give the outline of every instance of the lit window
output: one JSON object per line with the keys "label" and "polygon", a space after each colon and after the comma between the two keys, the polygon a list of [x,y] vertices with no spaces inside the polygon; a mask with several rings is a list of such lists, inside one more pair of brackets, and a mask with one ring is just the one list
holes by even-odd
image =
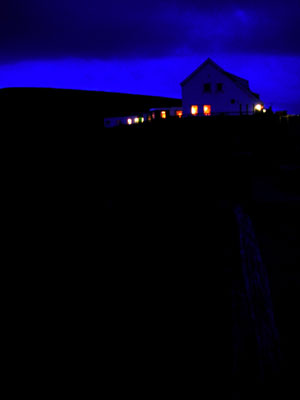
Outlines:
{"label": "lit window", "polygon": [[143,123],[144,122],[144,118],[142,117],[139,118],[139,123]]}
{"label": "lit window", "polygon": [[136,117],[134,120],[134,124],[135,122],[136,124],[139,122],[139,118]]}
{"label": "lit window", "polygon": [[198,106],[196,105],[192,105],[191,108],[191,114],[193,115],[197,115],[198,113]]}
{"label": "lit window", "polygon": [[132,123],[132,119],[130,117],[127,121],[128,125],[131,125]]}
{"label": "lit window", "polygon": [[153,112],[152,115],[152,119],[155,119],[155,112]]}
{"label": "lit window", "polygon": [[256,104],[258,105],[255,105],[254,109],[257,111],[262,111],[263,107],[261,104]]}
{"label": "lit window", "polygon": [[151,121],[151,115],[148,115],[148,121]]}
{"label": "lit window", "polygon": [[162,119],[166,119],[166,111],[161,111],[161,117]]}
{"label": "lit window", "polygon": [[209,116],[211,115],[211,105],[204,105],[203,107],[203,111],[204,115]]}
{"label": "lit window", "polygon": [[181,110],[177,110],[176,112],[176,116],[180,118],[182,117],[183,113],[183,111]]}

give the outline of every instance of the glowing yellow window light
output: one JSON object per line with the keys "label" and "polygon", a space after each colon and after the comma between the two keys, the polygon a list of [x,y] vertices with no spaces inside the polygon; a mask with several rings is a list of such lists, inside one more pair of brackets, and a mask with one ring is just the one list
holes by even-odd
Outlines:
{"label": "glowing yellow window light", "polygon": [[135,118],[134,119],[134,123],[137,123],[135,124],[139,123],[139,118],[137,117]]}
{"label": "glowing yellow window light", "polygon": [[191,114],[193,115],[197,115],[198,113],[198,106],[196,105],[192,105],[191,108]]}
{"label": "glowing yellow window light", "polygon": [[261,104],[256,104],[254,108],[256,111],[262,111],[263,107]]}
{"label": "glowing yellow window light", "polygon": [[129,125],[133,124],[132,123],[132,119],[130,118],[128,118],[127,123]]}
{"label": "glowing yellow window light", "polygon": [[166,111],[161,111],[161,117],[162,119],[166,119]]}
{"label": "glowing yellow window light", "polygon": [[209,116],[211,115],[211,105],[204,105],[203,107],[203,111],[204,115]]}
{"label": "glowing yellow window light", "polygon": [[176,116],[180,118],[182,117],[183,113],[183,111],[181,110],[177,110],[176,112]]}

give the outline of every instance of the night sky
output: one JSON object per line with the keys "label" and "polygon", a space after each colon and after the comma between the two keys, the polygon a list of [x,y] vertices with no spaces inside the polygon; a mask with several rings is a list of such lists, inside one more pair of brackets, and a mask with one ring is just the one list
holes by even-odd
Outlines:
{"label": "night sky", "polygon": [[111,91],[177,97],[181,96],[180,82],[207,58],[211,58],[226,70],[249,80],[251,89],[260,95],[266,106],[272,105],[273,110],[286,110],[290,113],[300,113],[300,0],[252,0],[248,2],[235,1],[157,0],[142,2],[135,0],[120,1],[78,0],[2,0],[0,6],[0,87],[23,86],[37,86]]}

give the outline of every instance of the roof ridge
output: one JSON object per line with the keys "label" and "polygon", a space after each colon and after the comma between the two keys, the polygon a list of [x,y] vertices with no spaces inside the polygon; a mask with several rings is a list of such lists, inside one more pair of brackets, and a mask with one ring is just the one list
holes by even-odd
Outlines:
{"label": "roof ridge", "polygon": [[236,75],[224,70],[225,73],[231,77],[235,79],[242,80],[248,82],[250,81],[246,80],[248,79],[242,78],[241,77]]}

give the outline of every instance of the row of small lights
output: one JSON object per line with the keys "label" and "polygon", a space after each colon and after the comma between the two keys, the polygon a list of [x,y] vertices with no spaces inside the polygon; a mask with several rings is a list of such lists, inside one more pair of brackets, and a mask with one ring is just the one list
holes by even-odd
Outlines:
{"label": "row of small lights", "polygon": [[[209,105],[204,105],[203,107],[203,111],[204,115],[210,115],[211,113],[211,106]],[[264,114],[266,111],[266,109],[260,104],[256,104],[254,108],[255,110],[261,112],[261,110]],[[193,105],[192,107],[191,105],[191,114],[193,115],[197,115],[198,113],[198,107],[197,105]]]}
{"label": "row of small lights", "polygon": [[[127,122],[128,124],[129,125],[141,123],[144,123],[144,119],[143,117],[139,118],[137,117],[133,119],[132,118],[128,118]],[[258,104],[253,108],[257,111],[265,113],[266,111],[266,109],[260,104]],[[209,115],[210,115],[211,111],[211,110],[210,106],[205,105],[203,108],[204,114]],[[191,112],[193,115],[197,115],[198,113],[198,106],[192,106],[191,108]],[[165,111],[161,111],[161,118],[164,119],[166,118],[166,113]],[[177,116],[182,116],[182,112]]]}
{"label": "row of small lights", "polygon": [[140,122],[141,123],[145,122],[144,121],[144,118],[143,117],[141,118],[135,117],[137,118],[132,119],[130,118],[129,117],[127,121],[128,125],[132,125],[134,123],[136,124]]}
{"label": "row of small lights", "polygon": [[[138,123],[142,123],[144,122],[144,118],[143,117],[139,118],[137,117],[133,119],[129,117],[127,121],[128,125],[132,125],[133,123],[137,124]],[[166,111],[161,111],[161,117],[162,119],[166,119]],[[154,119],[154,114],[153,117]],[[150,118],[151,120],[151,117]]]}
{"label": "row of small lights", "polygon": [[[143,117],[139,118],[137,117],[133,119],[132,118],[128,118],[127,122],[129,126],[130,125],[144,122],[144,118]],[[258,104],[253,108],[257,111],[261,112],[266,113],[267,110],[260,104]],[[204,114],[206,115],[210,115],[211,111],[211,107],[207,105],[206,104],[203,108]],[[197,115],[198,113],[198,106],[193,106],[192,105],[191,110],[192,115]],[[166,113],[165,111],[161,111],[161,118],[164,119],[166,118]],[[180,117],[182,116],[182,110],[179,115],[179,113],[176,115]]]}

